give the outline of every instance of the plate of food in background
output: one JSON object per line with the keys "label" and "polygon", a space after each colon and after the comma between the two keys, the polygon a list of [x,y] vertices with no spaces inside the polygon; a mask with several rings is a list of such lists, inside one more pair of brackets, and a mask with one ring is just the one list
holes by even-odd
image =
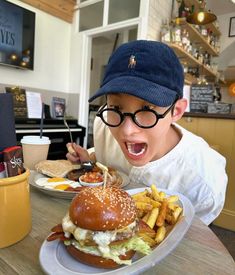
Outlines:
{"label": "plate of food in background", "polygon": [[[101,169],[95,165],[90,169],[85,168],[80,165],[72,165],[69,161],[65,160],[45,160],[40,162],[35,166],[36,170],[34,177],[30,184],[39,190],[47,194],[52,196],[66,199],[70,199],[74,197],[80,191],[88,186],[93,187],[99,183],[103,184],[103,179],[104,177],[102,169]],[[125,187],[129,182],[129,178],[126,176],[118,172],[114,169],[108,168],[109,177],[107,178],[106,185],[121,188]]]}

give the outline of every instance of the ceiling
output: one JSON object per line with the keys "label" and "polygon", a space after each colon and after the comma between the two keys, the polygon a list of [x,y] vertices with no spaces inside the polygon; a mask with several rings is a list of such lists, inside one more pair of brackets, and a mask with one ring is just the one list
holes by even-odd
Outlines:
{"label": "ceiling", "polygon": [[38,9],[48,13],[65,21],[71,24],[73,20],[73,16],[76,5],[76,0],[36,0],[21,0],[21,1],[34,7]]}
{"label": "ceiling", "polygon": [[[26,3],[37,8],[62,19],[70,23],[72,22],[74,10],[76,6],[76,0],[49,0],[51,1],[43,0],[21,0],[21,1]],[[235,4],[232,3],[234,0],[207,0],[206,5],[207,9],[211,10],[213,12],[218,16],[229,13],[231,13],[235,12]]]}
{"label": "ceiling", "polygon": [[234,13],[235,11],[235,4],[230,0],[207,0],[206,3],[206,8],[210,10],[218,16],[223,15],[229,13]]}

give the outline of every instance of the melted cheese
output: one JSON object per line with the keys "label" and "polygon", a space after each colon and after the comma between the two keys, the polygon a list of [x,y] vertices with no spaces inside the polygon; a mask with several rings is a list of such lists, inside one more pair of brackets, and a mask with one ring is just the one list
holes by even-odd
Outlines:
{"label": "melted cheese", "polygon": [[63,217],[62,223],[62,227],[65,234],[64,233],[65,237],[69,238],[72,233],[73,235],[73,233],[76,229],[76,224],[75,226],[71,220],[70,219],[69,214],[68,212],[64,218]]}
{"label": "melted cheese", "polygon": [[77,226],[73,234],[75,239],[77,240],[81,240],[82,241],[86,239],[86,236],[88,232],[89,231],[78,227]]}

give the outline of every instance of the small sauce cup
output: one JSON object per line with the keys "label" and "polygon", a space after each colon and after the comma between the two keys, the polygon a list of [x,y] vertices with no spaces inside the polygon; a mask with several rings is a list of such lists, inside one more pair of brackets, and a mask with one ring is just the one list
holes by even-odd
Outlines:
{"label": "small sauce cup", "polygon": [[79,177],[79,181],[82,186],[86,186],[93,187],[103,185],[104,181],[103,183],[103,175],[101,173],[97,172],[86,172],[85,174]]}

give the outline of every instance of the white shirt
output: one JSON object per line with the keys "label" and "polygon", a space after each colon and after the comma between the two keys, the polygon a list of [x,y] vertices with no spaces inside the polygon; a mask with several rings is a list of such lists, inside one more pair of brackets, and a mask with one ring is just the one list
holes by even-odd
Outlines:
{"label": "white shirt", "polygon": [[94,124],[94,138],[95,152],[97,161],[114,168],[130,177],[131,182],[148,186],[154,183],[157,187],[172,190],[181,193],[190,199],[195,209],[195,212],[204,223],[208,225],[218,216],[222,209],[224,204],[227,181],[227,177],[225,169],[226,161],[224,157],[210,147],[204,140],[176,124],[174,124],[182,134],[181,140],[173,149],[160,159],[151,162],[141,167],[135,167],[129,164],[116,141],[113,137],[107,126],[97,117]]}

